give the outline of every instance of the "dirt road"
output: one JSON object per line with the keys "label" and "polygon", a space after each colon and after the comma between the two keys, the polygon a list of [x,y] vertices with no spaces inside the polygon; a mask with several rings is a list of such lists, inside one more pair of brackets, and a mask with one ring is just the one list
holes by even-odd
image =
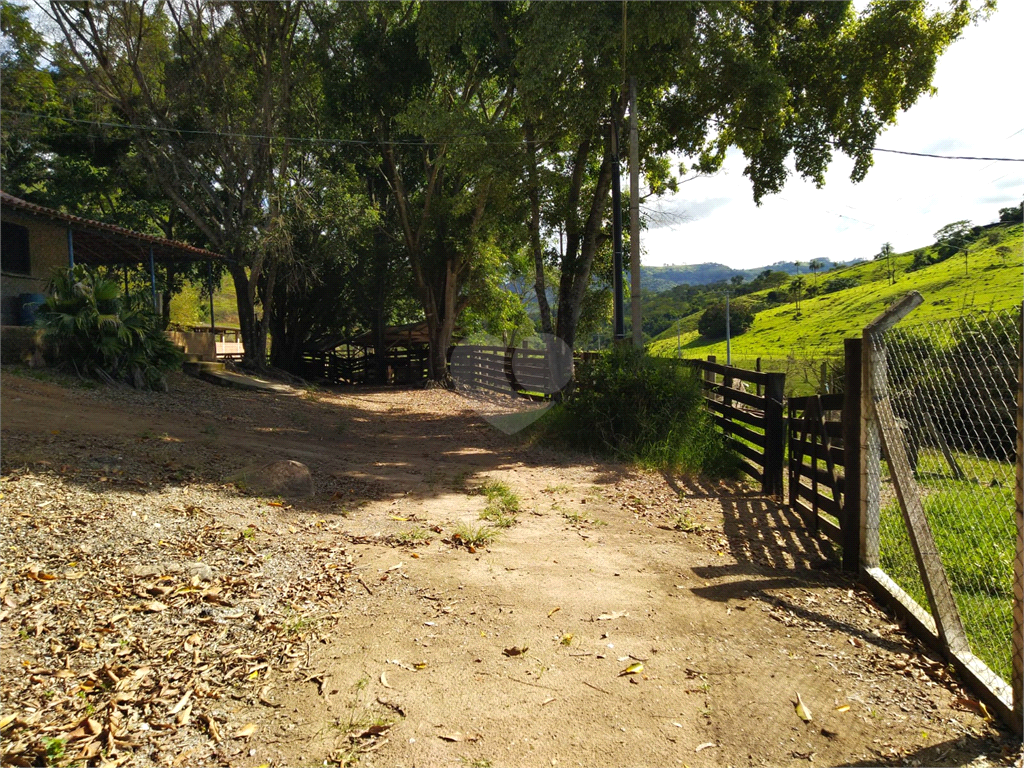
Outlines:
{"label": "dirt road", "polygon": [[[3,711],[19,716],[3,730],[11,763],[61,742],[57,765],[79,756],[91,764],[286,766],[334,764],[385,765],[955,765],[1008,761],[1013,742],[980,714],[956,682],[836,567],[833,555],[784,508],[745,489],[634,471],[616,464],[528,444],[489,427],[460,396],[444,391],[344,390],[289,396],[237,392],[176,376],[169,395],[75,388],[7,373],[2,378],[3,479],[2,647]],[[242,466],[283,457],[307,463],[317,484],[317,496],[301,503],[247,496],[224,481]],[[505,482],[520,499],[518,522],[472,552],[452,537],[458,525],[478,529],[487,500],[478,490],[487,480]],[[797,715],[797,693],[812,719]],[[97,632],[95,644],[74,641]]]}

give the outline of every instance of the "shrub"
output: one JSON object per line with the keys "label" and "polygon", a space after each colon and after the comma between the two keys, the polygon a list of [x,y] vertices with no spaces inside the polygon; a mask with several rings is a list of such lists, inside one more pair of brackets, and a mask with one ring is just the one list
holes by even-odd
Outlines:
{"label": "shrub", "polygon": [[158,319],[143,302],[126,299],[116,281],[101,277],[79,265],[72,270],[58,270],[51,281],[49,298],[38,309],[37,318],[44,331],[44,338],[60,366],[84,377],[92,377],[108,383],[124,382],[139,388],[166,390],[165,372],[180,365],[181,355],[159,328]]}
{"label": "shrub", "polygon": [[851,276],[838,277],[828,281],[823,284],[820,291],[823,294],[828,294],[855,287],[859,285],[859,280]]}
{"label": "shrub", "polygon": [[729,451],[704,406],[700,379],[696,370],[671,359],[653,357],[630,347],[621,347],[578,365],[574,392],[548,421],[550,435],[577,448],[595,449],[628,461],[635,461],[643,465],[717,477],[735,475],[737,458]]}
{"label": "shrub", "polygon": [[[724,337],[726,333],[726,307],[724,302],[720,302],[707,307],[698,321],[698,331],[703,337],[716,338]],[[729,313],[730,335],[737,336],[749,329],[753,323],[755,315],[752,309],[744,302],[735,302],[730,304]]]}

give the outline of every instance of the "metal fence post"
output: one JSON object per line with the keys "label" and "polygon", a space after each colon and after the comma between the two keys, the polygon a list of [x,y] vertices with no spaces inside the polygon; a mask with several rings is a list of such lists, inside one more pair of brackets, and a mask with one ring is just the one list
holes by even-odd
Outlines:
{"label": "metal fence post", "polygon": [[767,373],[765,387],[765,446],[762,491],[765,495],[783,496],[783,474],[786,439],[784,413],[783,409],[785,382],[785,373]]}
{"label": "metal fence post", "polygon": [[844,340],[844,393],[842,434],[844,455],[843,506],[841,523],[842,537],[842,570],[856,573],[859,569],[861,536],[861,475],[863,467],[861,461],[861,409],[863,344],[860,338],[850,338]]}

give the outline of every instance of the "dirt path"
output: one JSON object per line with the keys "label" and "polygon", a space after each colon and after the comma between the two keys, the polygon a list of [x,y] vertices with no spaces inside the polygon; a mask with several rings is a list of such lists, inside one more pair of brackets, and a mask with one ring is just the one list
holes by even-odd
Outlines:
{"label": "dirt path", "polygon": [[[4,710],[20,714],[4,739],[69,737],[64,725],[83,721],[72,674],[55,683],[55,668],[84,673],[118,654],[65,648],[57,627],[76,606],[69,590],[109,576],[131,582],[123,596],[102,599],[143,605],[128,640],[164,626],[175,671],[147,709],[114,699],[108,710],[124,712],[103,726],[129,764],[319,765],[326,761],[367,765],[962,765],[982,756],[1005,761],[1012,741],[978,714],[957,684],[834,566],[834,559],[783,507],[740,489],[650,474],[522,443],[491,428],[458,395],[435,391],[346,391],[294,397],[225,391],[192,379],[175,378],[170,395],[76,389],[4,374],[2,385],[4,558],[3,654]],[[294,458],[310,466],[319,488],[313,500],[292,506],[245,496],[222,480],[243,465],[274,458]],[[477,526],[486,501],[476,490],[487,480],[504,481],[521,499],[518,523],[475,552],[450,544],[456,525]],[[203,598],[140,580],[146,563],[158,563],[149,575],[173,586],[174,558],[216,565],[215,587],[229,618],[217,618]],[[39,574],[75,571],[84,551],[95,563],[84,578],[43,580]],[[253,667],[215,663],[226,641]],[[147,614],[142,595],[167,594],[167,611]],[[134,669],[158,665],[155,634]],[[794,708],[798,692],[814,719],[805,724]],[[171,709],[189,690],[191,719]],[[202,631],[211,645],[180,647]],[[227,612],[256,605],[251,620]],[[682,514],[690,533],[676,529]]]}

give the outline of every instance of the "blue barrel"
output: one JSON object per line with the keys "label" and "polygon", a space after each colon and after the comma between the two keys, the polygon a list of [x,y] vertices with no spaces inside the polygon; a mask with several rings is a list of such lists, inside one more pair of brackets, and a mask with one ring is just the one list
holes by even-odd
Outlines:
{"label": "blue barrel", "polygon": [[20,316],[20,324],[24,326],[33,326],[35,323],[37,310],[40,304],[45,303],[46,297],[42,294],[25,293],[18,296],[21,303]]}

